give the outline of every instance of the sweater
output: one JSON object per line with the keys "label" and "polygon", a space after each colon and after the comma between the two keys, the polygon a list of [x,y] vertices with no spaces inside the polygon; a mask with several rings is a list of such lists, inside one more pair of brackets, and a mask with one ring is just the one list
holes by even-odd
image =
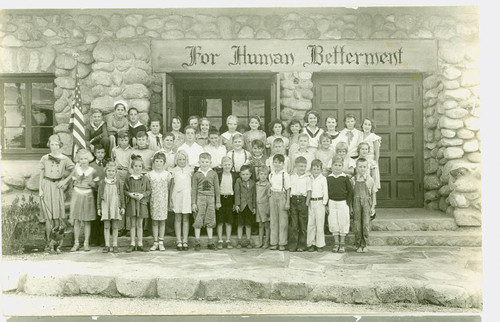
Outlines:
{"label": "sweater", "polygon": [[197,199],[198,195],[210,196],[214,196],[216,200],[216,203],[220,203],[220,191],[219,180],[217,174],[214,170],[210,169],[205,175],[200,169],[194,173],[192,177],[192,182],[191,197],[192,203],[197,203]]}
{"label": "sweater", "polygon": [[348,204],[351,204],[352,200],[353,193],[353,189],[350,181],[348,177],[343,173],[338,176],[331,174],[327,177],[328,195],[330,200],[339,201],[346,200]]}

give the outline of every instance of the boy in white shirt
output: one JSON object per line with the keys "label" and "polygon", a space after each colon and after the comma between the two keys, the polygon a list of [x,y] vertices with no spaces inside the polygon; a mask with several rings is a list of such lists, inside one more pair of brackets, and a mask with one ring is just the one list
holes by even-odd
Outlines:
{"label": "boy in white shirt", "polygon": [[328,189],[326,177],[322,173],[322,162],[318,159],[314,159],[311,164],[312,188],[310,201],[308,209],[307,243],[308,248],[310,252],[317,250],[318,252],[322,252],[325,245],[325,241],[324,228],[326,207],[328,202]]}
{"label": "boy in white shirt", "polygon": [[226,147],[221,144],[218,130],[213,129],[209,131],[208,140],[209,138],[209,144],[204,147],[204,151],[210,154],[212,158],[212,162],[211,166],[218,174],[222,172],[222,159],[227,153]]}
{"label": "boy in white shirt", "polygon": [[288,249],[291,253],[296,251],[300,252],[304,251],[306,244],[308,213],[308,209],[311,193],[311,178],[309,173],[306,173],[307,161],[304,157],[300,156],[295,161],[295,173],[290,176],[291,189],[290,190],[290,217],[288,237]]}
{"label": "boy in white shirt", "polygon": [[284,169],[284,163],[285,157],[281,154],[276,154],[273,158],[273,163],[274,171],[271,172],[269,176],[269,181],[271,185],[270,202],[270,238],[271,250],[277,250],[284,251],[288,241],[288,211],[290,208],[290,176]]}

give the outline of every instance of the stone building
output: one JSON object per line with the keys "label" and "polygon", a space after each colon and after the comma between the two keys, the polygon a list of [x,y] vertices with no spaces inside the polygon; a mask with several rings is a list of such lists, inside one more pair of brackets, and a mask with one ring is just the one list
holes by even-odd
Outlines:
{"label": "stone building", "polygon": [[378,194],[380,207],[407,207],[439,210],[453,216],[458,226],[481,226],[480,155],[479,117],[480,113],[479,77],[478,14],[474,7],[422,8],[379,8],[339,8],[245,9],[25,10],[4,10],[0,18],[0,109],[2,124],[2,194],[4,199],[24,189],[38,190],[37,162],[43,153],[47,153],[46,140],[51,133],[59,133],[65,143],[65,154],[71,150],[71,135],[68,129],[76,70],[80,76],[84,113],[96,108],[109,115],[114,100],[123,99],[139,110],[143,123],[153,116],[162,118],[165,127],[174,113],[186,120],[190,114],[206,115],[215,125],[220,125],[228,114],[238,114],[244,123],[248,115],[259,114],[268,122],[278,116],[286,122],[293,118],[302,118],[307,110],[316,108],[323,116],[336,115],[340,130],[345,113],[375,119],[376,133],[382,137],[380,164],[382,187]]}

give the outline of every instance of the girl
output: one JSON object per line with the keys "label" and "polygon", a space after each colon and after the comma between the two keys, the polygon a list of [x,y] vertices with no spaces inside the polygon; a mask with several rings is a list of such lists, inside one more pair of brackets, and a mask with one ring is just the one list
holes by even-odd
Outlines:
{"label": "girl", "polygon": [[[335,151],[333,149],[331,145],[331,140],[329,134],[325,133],[324,133],[320,136],[319,141],[320,144],[318,149],[315,153],[315,158],[320,160],[323,164],[328,165],[334,156],[335,155]],[[326,166],[322,171],[324,176],[327,176],[329,172]]]}
{"label": "girl", "polygon": [[375,160],[375,170],[372,176],[375,182],[375,187],[380,190],[380,174],[378,164],[380,153],[381,137],[374,133],[375,129],[375,125],[373,120],[368,119],[364,119],[362,125],[363,132],[362,141],[363,142],[368,144],[369,149],[368,154],[364,157],[368,160]]}
{"label": "girl", "polygon": [[238,120],[237,116],[231,115],[229,115],[226,120],[226,124],[228,129],[227,131],[221,134],[222,142],[222,144],[226,146],[226,148],[228,151],[232,150],[232,139],[234,135],[238,134],[242,134],[236,130],[238,125]]}
{"label": "girl", "polygon": [[303,130],[309,137],[309,150],[313,152],[317,150],[319,143],[319,138],[324,131],[320,128],[318,126],[320,120],[320,116],[318,112],[313,110],[309,110],[306,114],[304,118],[306,125]]}
{"label": "girl", "polygon": [[150,130],[147,133],[148,141],[148,145],[149,149],[155,152],[161,149],[162,148],[162,144],[163,138],[161,132],[161,120],[157,118],[152,118],[149,122],[149,126]]}
{"label": "girl", "polygon": [[300,133],[302,130],[302,126],[299,120],[297,119],[292,119],[289,123],[287,128],[289,135],[289,155],[293,155],[298,149],[298,137]]}
{"label": "girl", "polygon": [[189,217],[191,210],[191,178],[193,171],[188,165],[189,163],[188,153],[183,150],[179,150],[176,154],[175,159],[176,167],[172,169],[173,182],[170,186],[170,204],[172,209],[175,214],[175,232],[177,239],[177,250],[188,250]]}
{"label": "girl", "polygon": [[270,189],[270,184],[268,180],[269,171],[267,167],[263,166],[258,168],[258,180],[255,185],[256,189],[256,219],[259,224],[259,243],[255,246],[258,248],[262,247],[262,248],[266,249],[269,247],[270,237],[270,214],[269,195],[271,194]]}
{"label": "girl", "polygon": [[[140,156],[132,156],[131,167],[132,172],[125,181],[124,188],[124,193],[125,197],[128,197],[126,208],[126,214],[130,221],[131,225],[130,231],[131,241],[131,245],[125,252],[140,251],[145,251],[143,247],[143,219],[148,217],[148,213],[147,204],[151,194],[151,188],[148,176],[142,174],[144,168],[144,164]],[[136,245],[136,234],[138,240]]]}
{"label": "girl", "polygon": [[109,135],[110,145],[111,152],[117,144],[116,136],[118,132],[128,131],[129,127],[129,123],[127,118],[125,116],[127,112],[128,107],[126,101],[119,100],[114,103],[114,113],[110,115],[107,119],[107,130]]}
{"label": "girl", "polygon": [[251,156],[250,152],[243,149],[243,136],[240,134],[235,134],[232,138],[232,142],[233,150],[229,151],[227,155],[230,157],[233,163],[233,167],[232,171],[237,173],[241,172],[240,171],[241,166],[250,162]]}
{"label": "girl", "polygon": [[341,132],[341,141],[346,142],[348,147],[347,156],[354,159],[357,158],[357,145],[361,142],[363,137],[363,133],[359,130],[355,128],[356,122],[356,117],[350,113],[345,115],[344,120],[345,128]]}
{"label": "girl", "polygon": [[[356,163],[352,158],[347,156],[348,147],[347,143],[343,142],[341,142],[337,144],[335,152],[336,154],[334,158],[332,160],[337,158],[338,157],[343,160],[343,166],[341,170],[345,174],[349,177],[351,177],[354,173]],[[329,162],[329,166],[332,170],[333,162],[333,160]]]}
{"label": "girl", "polygon": [[[365,142],[361,142],[358,146],[358,153],[359,157],[356,161],[361,158],[366,159],[367,167],[367,172],[374,180],[375,176],[376,162],[372,159],[369,158],[370,148],[370,146]],[[357,174],[357,169],[356,172]]]}
{"label": "girl", "polygon": [[[116,175],[117,171],[115,162],[111,162],[106,165],[105,171],[106,177],[99,183],[98,192],[98,201],[97,203],[98,213],[104,223],[104,232],[105,246],[102,253],[114,252],[115,253],[119,253],[117,237],[118,239],[118,224],[125,212],[125,205],[123,193],[123,185],[117,180]],[[112,228],[113,234],[113,246],[110,248],[110,228]]]}
{"label": "girl", "polygon": [[[341,141],[342,137],[340,136],[340,132],[336,130],[337,124],[337,119],[333,116],[331,115],[326,118],[325,124],[326,126],[326,134],[330,137],[332,150],[334,151],[337,144]],[[327,163],[322,163],[325,164]]]}
{"label": "girl", "polygon": [[168,193],[172,179],[171,173],[165,170],[166,156],[161,151],[153,156],[153,171],[149,172],[147,175],[150,181],[151,189],[151,199],[150,203],[151,217],[153,225],[152,226],[154,242],[150,250],[153,251],[157,250],[164,251],[165,249],[164,245],[165,223],[168,213]]}
{"label": "girl", "polygon": [[251,151],[252,147],[252,142],[255,140],[259,140],[263,142],[265,145],[266,141],[266,134],[261,128],[261,120],[259,116],[255,115],[249,118],[249,126],[250,130],[244,133],[243,136],[244,142],[244,146],[246,150]]}
{"label": "girl", "polygon": [[288,150],[289,146],[289,139],[283,136],[284,126],[281,120],[279,119],[274,119],[269,125],[269,130],[272,135],[267,138],[266,147],[267,148],[271,148],[271,147],[273,143],[276,138],[281,138],[283,141],[285,150]]}
{"label": "girl", "polygon": [[[64,191],[66,183],[66,177],[70,174],[74,167],[74,163],[67,157],[61,153],[62,142],[57,134],[49,137],[47,146],[52,150],[49,154],[43,156],[40,161],[40,181],[39,186],[40,208],[44,218],[40,221],[45,221],[46,238],[48,243],[50,240],[50,234],[53,227],[64,227],[63,219],[65,219]],[[45,249],[47,252],[49,249],[49,245],[47,244]]]}
{"label": "girl", "polygon": [[131,138],[130,143],[133,148],[137,148],[136,139],[137,133],[141,132],[147,132],[146,126],[141,123],[138,119],[138,110],[133,107],[128,110],[128,114],[129,124],[128,130],[130,138]]}
{"label": "girl", "polygon": [[196,129],[191,126],[187,126],[185,130],[186,138],[185,143],[178,148],[178,151],[183,150],[189,155],[189,166],[193,168],[193,169],[199,166],[199,158],[200,154],[204,152],[203,148],[199,144],[195,142],[196,134]]}
{"label": "girl", "polygon": [[171,125],[171,133],[175,136],[174,141],[174,150],[178,150],[176,149],[183,144],[185,140],[185,135],[180,131],[182,127],[182,122],[180,118],[181,117],[175,116],[172,118]]}
{"label": "girl", "polygon": [[188,125],[194,128],[195,128],[196,132],[200,131],[199,130],[199,117],[197,115],[193,115],[188,118]]}
{"label": "girl", "polygon": [[204,117],[200,119],[199,131],[196,135],[196,139],[198,144],[203,147],[207,145],[209,143],[208,141],[210,126],[210,122],[208,118]]}
{"label": "girl", "polygon": [[99,180],[99,178],[95,169],[88,165],[93,157],[91,153],[84,149],[82,149],[77,152],[76,159],[78,164],[73,171],[72,175],[66,179],[67,182],[71,178],[73,181],[73,191],[71,199],[70,212],[70,219],[74,221],[74,245],[71,250],[73,252],[77,251],[79,248],[80,222],[84,221],[84,251],[90,251],[89,241],[91,228],[91,221],[96,220],[96,215],[95,202],[92,188],[96,185]]}

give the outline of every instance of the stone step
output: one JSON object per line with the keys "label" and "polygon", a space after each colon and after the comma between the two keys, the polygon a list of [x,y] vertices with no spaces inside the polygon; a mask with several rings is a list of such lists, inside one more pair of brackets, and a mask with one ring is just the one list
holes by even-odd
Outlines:
{"label": "stone step", "polygon": [[432,231],[457,230],[458,227],[455,221],[454,217],[442,212],[429,210],[418,208],[384,208],[378,209],[376,219],[371,222],[371,231]]}

